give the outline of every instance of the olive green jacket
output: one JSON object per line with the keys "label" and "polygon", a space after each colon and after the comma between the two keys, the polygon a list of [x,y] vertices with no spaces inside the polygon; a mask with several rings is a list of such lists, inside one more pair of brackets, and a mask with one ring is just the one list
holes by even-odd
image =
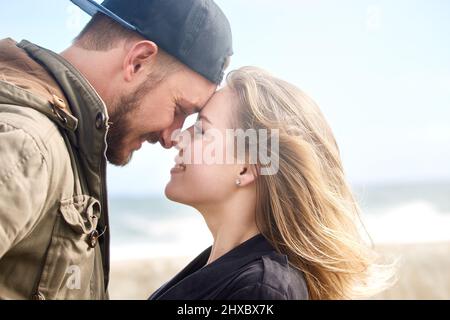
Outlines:
{"label": "olive green jacket", "polygon": [[59,55],[25,41],[17,44],[11,39],[0,40],[0,299],[108,299],[107,289],[109,270],[109,236],[106,179],[106,136],[108,129],[108,119],[106,107],[93,88],[79,72]]}

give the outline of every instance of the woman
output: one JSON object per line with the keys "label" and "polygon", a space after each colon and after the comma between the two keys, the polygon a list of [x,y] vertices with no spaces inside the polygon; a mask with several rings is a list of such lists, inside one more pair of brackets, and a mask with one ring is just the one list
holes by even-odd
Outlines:
{"label": "woman", "polygon": [[[197,123],[181,136],[178,146],[180,152],[166,189],[166,196],[171,200],[192,206],[202,214],[214,238],[214,244],[202,253],[174,278],[154,293],[149,299],[338,299],[359,297],[372,294],[383,285],[384,281],[372,282],[375,254],[361,237],[358,207],[346,182],[336,142],[330,129],[316,104],[297,88],[256,68],[246,67],[231,73],[228,78],[228,86],[218,92],[201,112]],[[228,140],[230,129],[269,131],[269,141],[265,141],[264,135],[257,135],[258,142],[245,139],[245,154],[235,153],[237,136]],[[274,159],[275,171],[262,173],[267,167],[267,158]],[[218,161],[231,151],[235,161]],[[195,155],[200,153],[202,161],[195,162]],[[258,145],[258,152],[251,151]]]}

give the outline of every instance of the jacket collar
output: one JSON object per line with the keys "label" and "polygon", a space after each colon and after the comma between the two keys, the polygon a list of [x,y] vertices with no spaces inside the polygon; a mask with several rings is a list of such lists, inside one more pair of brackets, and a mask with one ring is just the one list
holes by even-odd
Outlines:
{"label": "jacket collar", "polygon": [[212,288],[216,287],[219,274],[221,281],[225,280],[234,276],[239,269],[253,261],[257,260],[266,255],[273,254],[275,250],[263,236],[259,234],[238,246],[208,265],[206,265],[213,247],[210,247],[203,252],[170,281],[152,295],[150,299],[171,299],[169,300],[183,299],[187,296],[195,298],[205,292],[210,292]]}
{"label": "jacket collar", "polygon": [[[77,130],[73,133],[69,132],[69,137],[73,145],[79,148],[82,158],[86,159],[91,168],[99,168],[102,159],[106,150],[106,136],[108,128],[108,118],[106,106],[94,89],[79,71],[75,69],[72,65],[59,55],[49,50],[40,47],[25,40],[16,45],[20,48],[27,52],[32,59],[44,66],[47,70],[56,80],[68,102],[71,113],[78,121]],[[97,120],[102,117],[102,126],[97,128]]]}
{"label": "jacket collar", "polygon": [[0,102],[4,104],[8,104],[31,108],[36,110],[45,115],[61,128],[67,131],[76,131],[78,124],[78,120],[72,115],[64,96],[59,86],[55,80],[44,67],[30,57],[27,52],[18,47],[16,42],[11,38],[0,40]]}

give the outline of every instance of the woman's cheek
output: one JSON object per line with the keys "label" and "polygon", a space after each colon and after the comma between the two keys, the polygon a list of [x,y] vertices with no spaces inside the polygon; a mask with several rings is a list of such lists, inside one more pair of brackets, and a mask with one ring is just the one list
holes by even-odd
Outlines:
{"label": "woman's cheek", "polygon": [[203,164],[201,165],[193,165],[191,169],[186,171],[187,174],[186,179],[188,189],[191,189],[190,193],[198,200],[203,202],[208,200],[213,201],[219,201],[226,197],[230,190],[230,181],[232,181],[232,177],[229,177],[226,166],[222,165],[207,165]]}

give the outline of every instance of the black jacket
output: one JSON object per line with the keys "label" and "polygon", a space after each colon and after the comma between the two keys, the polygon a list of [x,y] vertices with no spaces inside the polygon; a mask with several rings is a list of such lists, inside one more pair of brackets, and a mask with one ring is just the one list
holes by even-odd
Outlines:
{"label": "black jacket", "polygon": [[232,250],[210,264],[206,265],[211,252],[211,247],[204,251],[177,275],[150,296],[150,300],[295,300],[308,299],[308,293],[305,281],[302,273],[290,266],[286,256],[278,253],[262,235],[257,235]]}

